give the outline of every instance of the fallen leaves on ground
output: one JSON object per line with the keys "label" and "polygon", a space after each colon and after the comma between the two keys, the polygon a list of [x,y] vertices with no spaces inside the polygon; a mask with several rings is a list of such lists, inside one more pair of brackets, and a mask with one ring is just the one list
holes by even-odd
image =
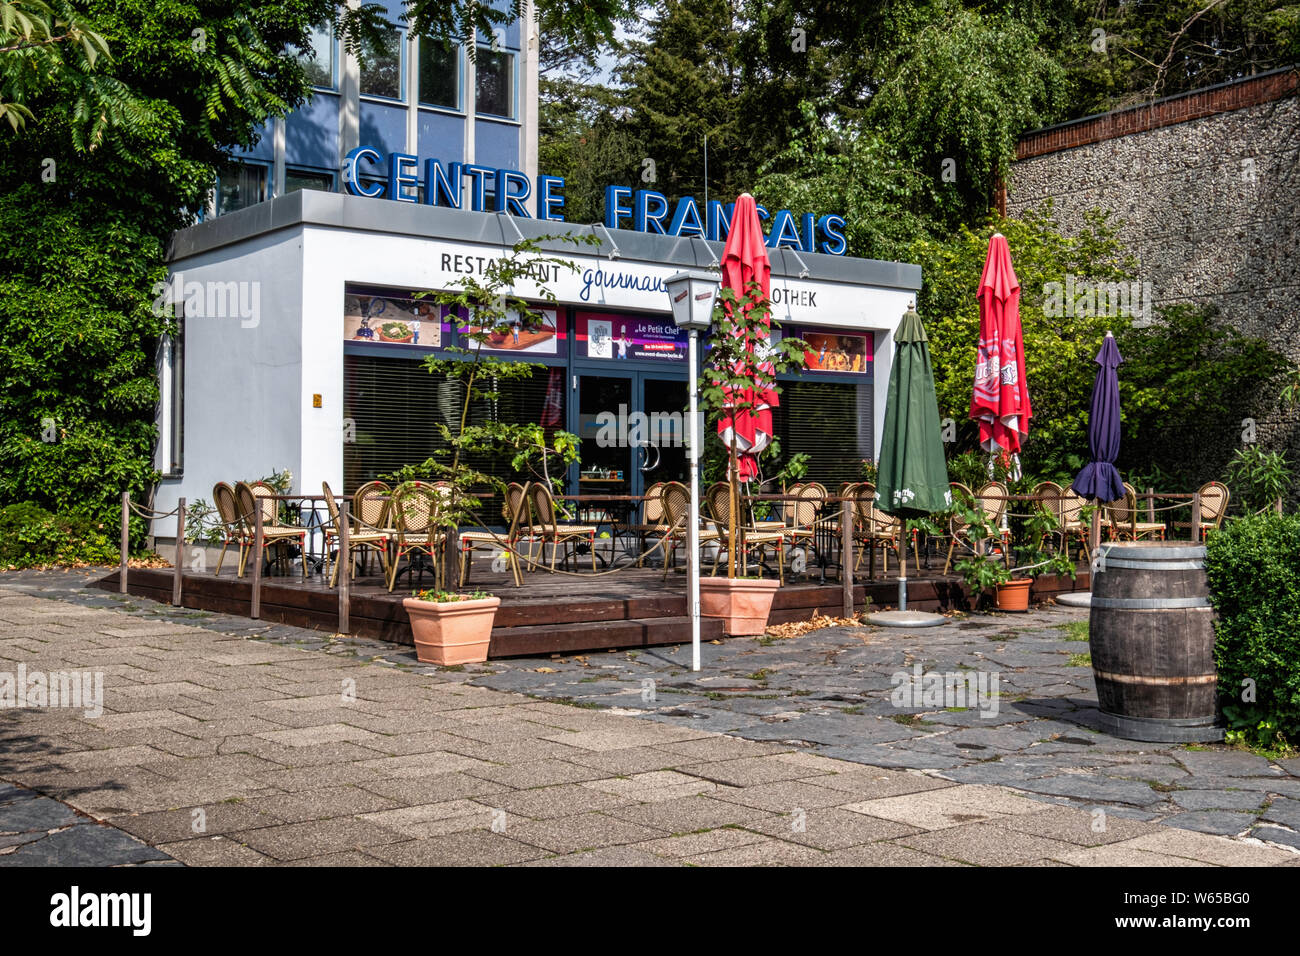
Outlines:
{"label": "fallen leaves on ground", "polygon": [[812,619],[768,626],[766,630],[766,636],[774,638],[793,638],[817,630],[830,627],[849,626],[855,627],[860,625],[860,621],[856,618],[831,617],[815,612]]}

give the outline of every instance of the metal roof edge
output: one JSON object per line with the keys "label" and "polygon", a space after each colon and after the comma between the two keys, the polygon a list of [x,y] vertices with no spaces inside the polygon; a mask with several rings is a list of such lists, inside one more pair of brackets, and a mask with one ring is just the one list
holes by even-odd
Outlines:
{"label": "metal roof edge", "polygon": [[[559,237],[541,244],[549,252],[606,256],[613,261],[631,261],[705,269],[719,261],[724,244],[691,237],[666,236],[623,230],[607,230],[603,224],[589,225],[483,213],[310,190],[301,190],[176,231],[168,240],[167,261],[178,262],[283,229],[304,226],[508,246],[523,238],[557,237],[567,233],[597,236],[600,245],[580,246]],[[921,288],[920,265],[780,249],[769,249],[773,277],[835,282],[915,291]]]}

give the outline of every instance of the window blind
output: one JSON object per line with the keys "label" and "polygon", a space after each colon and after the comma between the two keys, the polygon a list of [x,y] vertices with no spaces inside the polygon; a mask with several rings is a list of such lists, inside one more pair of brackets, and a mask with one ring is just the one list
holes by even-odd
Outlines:
{"label": "window blind", "polygon": [[[344,493],[351,494],[358,486],[407,466],[420,464],[448,447],[438,428],[440,422],[455,432],[459,426],[462,384],[428,372],[418,360],[360,355],[344,355]],[[470,410],[469,423],[480,424],[489,421],[544,424],[548,436],[564,424],[564,370],[538,368],[530,378],[499,383],[497,399],[477,401]],[[523,478],[510,467],[510,455],[487,457],[471,456],[468,465],[505,481]]]}
{"label": "window blind", "polygon": [[873,385],[866,383],[858,384],[804,380],[781,381],[780,404],[774,415],[774,427],[781,444],[782,457],[785,461],[798,452],[809,455],[807,480],[820,482],[834,492],[842,482],[861,480],[861,460],[873,457]]}

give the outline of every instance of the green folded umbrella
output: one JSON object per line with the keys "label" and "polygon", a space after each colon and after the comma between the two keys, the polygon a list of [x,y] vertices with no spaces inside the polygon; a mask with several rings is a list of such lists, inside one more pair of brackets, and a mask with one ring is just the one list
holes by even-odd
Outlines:
{"label": "green folded umbrella", "polygon": [[948,509],[952,504],[927,336],[919,316],[910,306],[894,335],[895,354],[890,376],[877,477],[877,505],[882,511],[901,518],[915,518]]}

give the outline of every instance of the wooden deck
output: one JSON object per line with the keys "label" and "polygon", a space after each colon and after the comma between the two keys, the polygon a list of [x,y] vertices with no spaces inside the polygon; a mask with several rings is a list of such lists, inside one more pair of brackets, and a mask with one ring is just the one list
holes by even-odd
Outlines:
{"label": "wooden deck", "polygon": [[[490,645],[489,657],[541,656],[590,650],[676,644],[689,640],[685,575],[673,570],[665,583],[660,569],[630,569],[599,577],[528,573],[523,588],[515,588],[508,574],[493,574],[477,567],[469,587],[485,589],[501,598]],[[263,620],[337,633],[339,622],[339,590],[326,587],[320,576],[272,576],[262,577],[259,618]],[[376,574],[355,579],[350,588],[349,633],[411,645],[409,620],[401,602],[416,583],[401,582],[391,595]],[[239,580],[228,567],[220,574],[185,572],[182,589],[182,606],[251,617],[252,575]],[[790,581],[776,593],[769,622],[773,624],[810,619],[815,612],[837,617],[843,613],[843,589],[829,574],[823,586],[814,572],[809,578]],[[923,570],[909,574],[909,608],[936,611],[968,608],[969,596],[959,577]],[[128,573],[128,593],[166,603],[172,601],[173,573],[170,569],[131,569]],[[892,575],[866,582],[864,572],[854,587],[854,610],[891,606],[897,602],[897,583]],[[1075,581],[1044,576],[1036,580],[1032,600],[1041,601],[1068,590],[1088,590],[1090,577],[1085,569]],[[720,621],[705,619],[701,637],[709,641],[722,636]],[[102,589],[118,591],[117,570],[97,582]],[[426,575],[423,586],[432,586],[432,575]]]}

